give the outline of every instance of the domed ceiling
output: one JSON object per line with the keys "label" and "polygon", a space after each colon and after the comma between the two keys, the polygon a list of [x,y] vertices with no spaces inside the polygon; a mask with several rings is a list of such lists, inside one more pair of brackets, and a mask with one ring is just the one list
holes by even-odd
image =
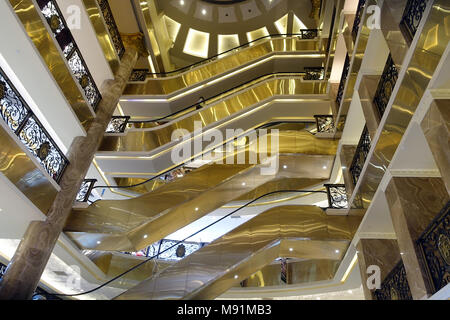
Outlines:
{"label": "domed ceiling", "polygon": [[182,67],[261,37],[271,34],[290,33],[299,33],[299,29],[317,28],[317,20],[310,18],[314,1],[308,0],[155,0],[156,7],[167,32],[167,36],[171,41],[169,53],[174,68]]}

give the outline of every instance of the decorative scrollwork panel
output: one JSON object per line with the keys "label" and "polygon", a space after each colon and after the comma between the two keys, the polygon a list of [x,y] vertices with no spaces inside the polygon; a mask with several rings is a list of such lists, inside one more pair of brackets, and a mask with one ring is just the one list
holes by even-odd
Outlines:
{"label": "decorative scrollwork panel", "polygon": [[106,133],[121,133],[125,132],[126,129],[130,118],[130,116],[113,116],[110,121],[106,130]]}
{"label": "decorative scrollwork panel", "polygon": [[365,126],[357,147],[352,163],[349,170],[351,174],[354,185],[356,185],[362,171],[370,149],[371,145],[371,139],[368,131],[367,126]]}
{"label": "decorative scrollwork panel", "polygon": [[341,78],[337,95],[336,100],[336,102],[339,109],[343,97],[345,86],[347,79],[350,67],[350,59],[347,53],[345,60],[344,66]]}
{"label": "decorative scrollwork panel", "polygon": [[303,79],[306,80],[323,80],[325,76],[324,68],[322,67],[305,67],[304,69],[306,74],[305,75]]}
{"label": "decorative scrollwork panel", "polygon": [[119,31],[109,4],[108,0],[98,0],[99,5],[105,22],[112,40],[114,46],[119,57],[122,58],[125,52],[125,48],[121,37]]}
{"label": "decorative scrollwork panel", "polygon": [[317,132],[328,133],[333,133],[335,129],[335,125],[334,120],[332,115],[315,115],[316,122],[317,128]]}
{"label": "decorative scrollwork panel", "polygon": [[416,33],[427,5],[428,0],[409,0],[405,8],[400,24],[400,28],[408,42],[412,42],[413,39]]}
{"label": "decorative scrollwork panel", "polygon": [[361,21],[362,16],[364,9],[364,5],[365,7],[366,0],[359,0],[359,1],[356,13],[354,20],[352,31],[352,37],[354,42],[356,42],[356,39],[359,32],[359,28]]}
{"label": "decorative scrollwork panel", "polygon": [[348,208],[348,199],[346,189],[344,184],[325,184],[327,191],[329,206],[330,208],[339,209],[343,209]]}
{"label": "decorative scrollwork panel", "polygon": [[385,111],[394,88],[398,78],[398,72],[394,62],[391,55],[389,54],[384,70],[378,85],[377,90],[375,94],[373,102],[377,108],[379,115],[380,119],[382,118]]}
{"label": "decorative scrollwork panel", "polygon": [[401,260],[386,277],[381,284],[381,288],[374,291],[373,296],[375,300],[412,300],[412,296],[410,290],[406,275],[406,272],[402,260]]}

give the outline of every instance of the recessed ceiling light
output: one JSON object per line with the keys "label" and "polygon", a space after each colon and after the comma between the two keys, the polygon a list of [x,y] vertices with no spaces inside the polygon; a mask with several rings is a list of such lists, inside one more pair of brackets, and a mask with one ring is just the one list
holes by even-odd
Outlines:
{"label": "recessed ceiling light", "polygon": [[200,209],[197,207],[196,206],[195,211],[198,211]]}
{"label": "recessed ceiling light", "polygon": [[142,237],[145,239],[149,236],[147,234]]}
{"label": "recessed ceiling light", "polygon": [[239,278],[238,275],[235,275],[234,278],[237,279]]}
{"label": "recessed ceiling light", "polygon": [[97,241],[97,244],[100,244],[101,242],[102,241]]}
{"label": "recessed ceiling light", "polygon": [[323,166],[324,171],[326,168],[327,170],[327,166]]}
{"label": "recessed ceiling light", "polygon": [[283,168],[286,169],[287,169],[287,165],[283,165]]}
{"label": "recessed ceiling light", "polygon": [[206,15],[207,12],[206,9],[202,9],[201,13],[204,15]]}
{"label": "recessed ceiling light", "polygon": [[185,4],[184,0],[180,0],[180,5],[184,5]]}
{"label": "recessed ceiling light", "polygon": [[337,254],[341,251],[337,249],[335,251]]}
{"label": "recessed ceiling light", "polygon": [[292,252],[293,250],[293,248],[289,248],[289,251]]}
{"label": "recessed ceiling light", "polygon": [[245,186],[247,184],[244,182],[243,181],[242,186]]}

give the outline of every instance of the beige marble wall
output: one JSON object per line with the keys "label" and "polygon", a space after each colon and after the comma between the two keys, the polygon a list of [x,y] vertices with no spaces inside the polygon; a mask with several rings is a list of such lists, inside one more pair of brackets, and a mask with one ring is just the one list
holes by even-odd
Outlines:
{"label": "beige marble wall", "polygon": [[422,129],[431,150],[444,182],[448,193],[450,194],[450,99],[441,99],[439,100],[434,100],[431,105],[421,124]]}
{"label": "beige marble wall", "polygon": [[356,246],[357,250],[358,260],[364,294],[366,300],[373,300],[372,294],[373,290],[370,290],[367,286],[367,279],[371,274],[367,274],[367,268],[372,265],[375,265],[380,267],[381,274],[380,279],[382,283],[383,281],[397,263],[400,261],[401,257],[398,245],[396,240],[388,239],[360,239]]}
{"label": "beige marble wall", "polygon": [[433,293],[427,279],[423,263],[420,253],[415,244],[416,241],[448,201],[449,197],[442,179],[438,178],[398,177],[393,177],[390,182],[385,192],[388,203],[393,224],[406,272],[408,281],[412,295],[415,300],[426,298]]}
{"label": "beige marble wall", "polygon": [[361,104],[369,133],[372,140],[374,139],[377,130],[380,122],[380,116],[375,105],[373,101],[378,85],[381,75],[362,75],[360,86],[358,91],[360,98]]}

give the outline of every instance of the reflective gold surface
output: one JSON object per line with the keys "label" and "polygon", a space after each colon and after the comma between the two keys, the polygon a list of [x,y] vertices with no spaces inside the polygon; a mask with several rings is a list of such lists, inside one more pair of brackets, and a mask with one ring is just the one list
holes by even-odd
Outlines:
{"label": "reflective gold surface", "polygon": [[293,78],[287,79],[281,78],[267,81],[238,94],[230,97],[222,101],[206,107],[197,112],[178,120],[154,128],[144,129],[131,129],[124,135],[115,135],[105,136],[98,151],[117,151],[121,152],[130,151],[150,151],[171,142],[173,132],[178,129],[184,129],[190,132],[194,132],[194,122],[197,121],[204,127],[233,115],[251,106],[277,96],[290,96],[303,95],[324,94],[327,86],[327,82],[305,82],[300,78],[295,79]]}
{"label": "reflective gold surface", "polygon": [[35,6],[33,0],[9,0],[17,16],[22,23],[25,30],[46,64],[50,72],[53,76],[76,115],[86,129],[88,123],[94,116],[93,112],[85,100],[80,87],[72,75],[67,66],[63,56],[52,37],[49,33],[44,22],[39,14],[39,8]]}
{"label": "reflective gold surface", "polygon": [[220,238],[173,265],[167,268],[157,275],[146,280],[135,287],[120,295],[117,299],[214,299],[236,284],[253,274],[278,257],[290,257],[306,259],[328,259],[341,260],[360,222],[360,217],[336,216],[327,216],[320,208],[313,206],[283,206],[268,210],[247,222]]}
{"label": "reflective gold surface", "polygon": [[0,172],[7,178],[39,209],[46,215],[57,193],[57,189],[49,180],[50,178],[43,173],[38,164],[32,161],[30,156],[19,146],[19,142],[14,139],[6,132],[4,127],[0,125]]}
{"label": "reflective gold surface", "polygon": [[238,50],[234,53],[191,70],[186,71],[178,75],[161,78],[147,78],[146,82],[129,83],[124,92],[124,95],[167,95],[179,90],[186,88],[224,73],[234,70],[238,70],[248,63],[258,60],[275,53],[300,53],[304,54],[311,53],[317,53],[319,50],[319,40],[299,40],[296,38],[286,38],[264,39],[247,48]]}
{"label": "reflective gold surface", "polygon": [[361,177],[361,186],[357,191],[357,195],[363,199],[363,204],[366,209],[369,206],[385,172],[390,163],[418,105],[449,41],[450,37],[450,28],[448,22],[448,14],[450,10],[450,4],[444,0],[435,0],[433,6],[428,17],[424,17],[426,20],[423,31],[421,33],[409,64],[404,64],[401,68],[407,68],[403,78],[399,77],[400,85],[399,90],[394,100],[392,109],[385,111],[389,113],[383,126],[381,134],[375,146],[373,155],[368,159],[369,163],[367,170]]}
{"label": "reflective gold surface", "polygon": [[98,0],[83,0],[84,5],[92,25],[96,33],[97,38],[101,48],[108,63],[114,75],[118,69],[120,64],[120,60],[118,56],[113,43],[110,35],[108,31],[97,1]]}
{"label": "reflective gold surface", "polygon": [[[81,248],[100,250],[137,251],[174,232],[231,201],[270,181],[290,177],[314,179],[325,179],[329,178],[335,156],[325,155],[290,155],[280,157],[280,162],[287,165],[289,169],[281,169],[273,174],[261,175],[262,165],[207,165],[188,174],[184,178],[168,183],[154,191],[137,198],[126,200],[105,200],[97,202],[86,209],[78,209],[73,211],[67,222],[65,230],[67,235],[72,238]],[[267,186],[270,191],[281,190],[277,184]]]}

